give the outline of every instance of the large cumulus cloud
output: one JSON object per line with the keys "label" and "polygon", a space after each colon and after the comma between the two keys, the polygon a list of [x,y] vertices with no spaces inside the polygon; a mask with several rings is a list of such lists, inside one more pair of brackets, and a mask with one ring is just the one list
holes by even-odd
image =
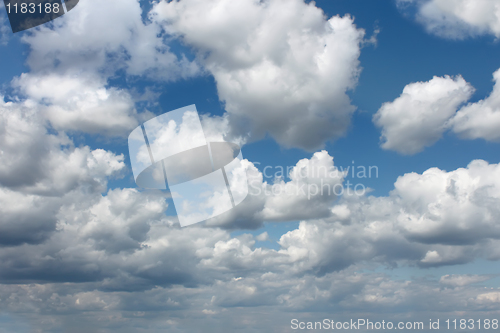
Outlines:
{"label": "large cumulus cloud", "polygon": [[214,76],[220,100],[224,102],[229,115],[232,136],[250,136],[254,139],[260,139],[268,132],[277,142],[286,147],[298,147],[310,150],[320,147],[325,141],[339,137],[346,131],[354,108],[345,92],[355,87],[360,70],[358,58],[365,31],[354,26],[353,18],[336,16],[327,19],[321,10],[312,3],[307,4],[301,1],[241,1],[237,3],[230,1],[161,1],[152,12],[152,20],[160,22],[167,31],[180,37],[184,43],[198,51],[199,58],[208,72]]}

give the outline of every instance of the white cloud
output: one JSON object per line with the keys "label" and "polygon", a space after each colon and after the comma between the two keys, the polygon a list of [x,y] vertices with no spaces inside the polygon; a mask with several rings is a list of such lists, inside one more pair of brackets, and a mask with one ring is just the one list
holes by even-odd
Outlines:
{"label": "white cloud", "polygon": [[374,123],[382,129],[382,147],[404,154],[414,154],[435,143],[446,130],[451,130],[463,139],[482,139],[495,142],[500,141],[500,69],[493,73],[495,84],[490,95],[480,101],[460,106],[469,99],[474,91],[473,87],[460,76],[453,78],[448,76],[442,77],[434,77],[431,81],[412,83],[407,85],[400,96],[393,101],[384,103],[373,118]]}
{"label": "white cloud", "polygon": [[285,174],[281,175],[281,170],[272,183],[263,180],[263,175],[250,161],[242,160],[241,167],[247,174],[249,190],[249,195],[243,202],[234,209],[213,219],[209,220],[207,224],[215,226],[254,228],[260,227],[264,221],[286,221],[326,217],[332,215],[331,204],[343,193],[344,189],[342,184],[345,174],[334,165],[333,158],[324,150],[313,154],[310,159],[303,159],[290,169],[289,181],[284,181]]}
{"label": "white cloud", "polygon": [[421,175],[413,173],[399,177],[395,185],[395,190],[405,204],[405,209],[399,215],[400,222],[410,238],[426,243],[457,244],[475,244],[483,240],[491,238],[498,239],[500,235],[500,230],[496,223],[500,212],[494,202],[500,198],[500,164],[489,164],[482,160],[474,160],[467,167],[448,172],[433,168],[426,171]]}
{"label": "white cloud", "polygon": [[[203,260],[204,265],[232,270],[250,266],[256,270],[268,270],[270,266],[299,273],[310,272],[321,274],[343,269],[359,262],[369,261],[392,264],[400,263],[425,267],[467,263],[479,257],[495,260],[499,258],[500,230],[496,222],[500,217],[500,211],[496,204],[500,197],[500,166],[476,159],[467,167],[448,172],[433,167],[422,174],[410,173],[399,177],[389,197],[362,196],[346,193],[331,209],[333,202],[323,198],[323,205],[317,205],[319,198],[304,199],[298,198],[299,203],[287,197],[288,207],[280,206],[280,196],[259,197],[251,194],[248,203],[242,203],[243,209],[232,213],[231,221],[240,227],[248,227],[269,220],[294,220],[301,214],[306,221],[301,222],[299,228],[288,232],[279,239],[280,251],[270,251],[259,248],[253,249],[254,239],[246,237],[229,239],[219,242],[214,249],[207,249],[202,252],[211,255]],[[319,211],[329,206],[330,211],[315,221],[316,212],[305,208],[307,204]],[[275,208],[281,215],[269,214],[268,209]],[[255,224],[245,224],[238,219],[248,222],[253,219]],[[207,224],[221,225],[219,220]],[[299,210],[292,210],[298,206]]]}
{"label": "white cloud", "polygon": [[496,306],[499,302],[500,304],[500,292],[496,291],[485,293],[484,293],[477,296],[476,301],[477,303],[482,304],[490,304]]}
{"label": "white cloud", "polygon": [[471,275],[469,274],[465,275],[461,274],[463,275],[445,275],[441,277],[439,281],[440,283],[445,285],[462,287],[470,284],[482,282],[490,280],[493,276]]}
{"label": "white cloud", "polygon": [[0,166],[0,214],[0,246],[17,246],[21,244],[38,244],[47,241],[57,230],[57,213],[64,204],[74,205],[87,196],[90,200],[95,195],[106,190],[108,178],[119,177],[125,167],[124,156],[100,149],[91,150],[88,146],[74,147],[73,143],[63,134],[49,134],[33,102],[5,102],[2,97],[0,101],[0,154],[2,162]]}
{"label": "white cloud", "polygon": [[415,154],[439,140],[446,129],[448,120],[454,116],[456,111],[460,105],[468,100],[474,91],[473,87],[460,76],[453,78],[447,76],[443,77],[435,77],[429,81],[412,83],[407,85],[400,96],[393,101],[384,103],[373,118],[376,125],[382,128],[382,148],[393,150],[405,154]]}
{"label": "white cloud", "polygon": [[398,0],[398,5],[404,10],[409,4],[417,6],[416,20],[424,25],[425,29],[429,32],[444,38],[455,39],[463,39],[469,37],[474,37],[487,34],[493,35],[497,38],[500,37],[500,5],[497,1],[491,0]]}
{"label": "white cloud", "polygon": [[268,241],[269,239],[269,234],[266,232],[264,232],[260,234],[256,237],[256,240],[261,241]]}
{"label": "white cloud", "polygon": [[461,108],[451,122],[453,126],[453,131],[463,138],[472,139],[482,138],[489,141],[500,141],[500,69],[493,74],[495,84],[493,90],[488,97],[475,103],[472,103]]}
{"label": "white cloud", "polygon": [[82,72],[94,72],[101,71],[105,77],[113,74],[117,69],[125,69],[128,75],[146,75],[160,80],[171,81],[181,77],[188,77],[197,74],[199,70],[196,64],[188,61],[185,57],[171,53],[165,41],[166,37],[157,24],[144,22],[142,18],[142,10],[138,0],[115,0],[103,2],[96,0],[80,1],[77,7],[64,16],[54,20],[52,26],[43,26],[30,30],[30,33],[23,35],[23,40],[30,45],[31,51],[27,62],[34,72],[64,72],[76,68]]}
{"label": "white cloud", "polygon": [[[134,189],[115,189],[104,194],[85,191],[85,186],[66,194],[51,206],[47,198],[40,204],[35,204],[41,197],[10,192],[4,189],[0,197],[3,216],[15,221],[31,221],[30,233],[23,226],[24,236],[16,243],[4,243],[0,251],[0,280],[7,284],[0,285],[0,297],[3,311],[31,313],[32,309],[44,308],[44,325],[62,326],[60,310],[65,308],[66,318],[77,319],[86,316],[97,318],[104,314],[109,317],[93,328],[116,327],[124,315],[139,326],[142,318],[155,316],[150,310],[168,311],[168,322],[156,327],[185,330],[190,324],[181,319],[187,314],[196,313],[214,317],[232,326],[230,318],[245,318],[264,305],[268,314],[285,310],[304,311],[347,311],[350,315],[357,311],[375,313],[379,310],[410,308],[424,316],[431,303],[434,311],[477,311],[496,302],[496,298],[473,284],[487,281],[487,276],[443,276],[440,281],[413,281],[393,280],[380,274],[358,272],[368,260],[374,265],[417,265],[424,266],[455,264],[486,256],[498,247],[499,231],[495,223],[500,213],[495,203],[500,199],[500,166],[475,160],[467,168],[447,172],[433,168],[422,174],[408,174],[399,178],[389,197],[345,195],[334,207],[332,201],[324,199],[332,214],[320,219],[301,222],[297,229],[289,231],[280,238],[278,250],[255,247],[256,240],[267,240],[268,234],[231,236],[228,231],[200,225],[180,229],[175,218],[165,216],[165,198],[158,193],[141,193]],[[332,159],[326,152],[319,152],[310,159],[299,161],[293,170],[290,183],[313,182],[319,180],[307,172],[318,166],[334,167]],[[277,202],[275,219],[293,219],[297,212],[289,212],[297,202],[292,202],[286,207]],[[279,196],[259,201],[261,213]],[[59,318],[48,323],[46,319],[54,314]],[[245,308],[246,315],[236,313],[238,308]],[[173,309],[182,316],[171,315]],[[15,280],[26,284],[11,284]],[[45,225],[40,218],[47,217]]]}
{"label": "white cloud", "polygon": [[143,18],[143,11],[138,0],[108,1],[104,3],[95,0],[83,1],[73,10],[49,24],[32,29],[22,35],[22,40],[29,45],[30,51],[27,61],[31,71],[13,80],[12,84],[19,96],[36,102],[40,111],[54,129],[64,131],[74,131],[111,136],[125,136],[141,122],[152,117],[148,111],[140,113],[136,111],[134,98],[127,90],[108,86],[109,79],[119,73],[129,77],[134,76],[163,81],[171,81],[198,75],[200,70],[196,62],[191,62],[183,55],[177,55],[171,52],[169,46],[169,38],[158,24]]}
{"label": "white cloud", "polygon": [[[259,265],[293,265],[289,268],[297,273],[311,271],[321,274],[345,268],[355,263],[367,260],[374,262],[415,264],[423,267],[467,263],[478,257],[497,260],[500,241],[500,230],[496,222],[500,217],[500,212],[497,203],[500,198],[500,165],[478,160],[470,163],[467,168],[446,172],[433,167],[422,174],[410,173],[398,178],[394,189],[388,197],[345,195],[332,210],[336,213],[321,219],[301,222],[299,228],[291,231],[282,236],[279,242],[281,249],[276,253],[262,261]],[[249,256],[257,258],[263,254],[254,250]]]}
{"label": "white cloud", "polygon": [[44,126],[35,104],[31,101],[17,102],[5,102],[2,97],[0,101],[0,155],[3,161],[0,167],[0,185],[22,192],[43,195],[62,195],[84,184],[95,191],[105,191],[107,184],[107,177],[118,174],[125,167],[123,155],[117,155],[101,149],[93,150],[86,146],[74,148],[72,141],[63,134],[49,134]]}
{"label": "white cloud", "polygon": [[229,115],[232,136],[250,136],[255,140],[268,133],[282,145],[288,147],[298,147],[310,150],[320,147],[325,141],[339,137],[346,131],[354,108],[345,92],[355,87],[360,70],[358,58],[360,54],[360,45],[363,41],[364,30],[356,28],[350,16],[335,16],[327,20],[321,10],[312,3],[306,4],[300,0],[286,1],[279,0],[258,2],[249,0],[236,2],[227,0],[211,1],[190,0],[179,2],[160,2],[152,12],[152,20],[161,23],[168,32],[179,36],[183,42],[197,50],[199,59],[216,80],[220,100],[224,102]]}
{"label": "white cloud", "polygon": [[[255,240],[245,238],[225,240],[214,253],[214,257],[203,262],[215,267],[228,264],[227,269],[232,270],[246,262],[256,269],[265,269],[270,265],[285,266],[297,273],[311,271],[320,274],[341,269],[366,260],[393,264],[398,262],[426,267],[466,263],[478,257],[494,260],[500,257],[499,243],[500,231],[496,223],[500,216],[496,203],[500,198],[500,166],[480,160],[471,162],[467,167],[448,172],[433,167],[422,174],[410,173],[399,177],[391,194],[386,197],[360,196],[343,189],[345,195],[336,203],[336,196],[318,195],[309,197],[296,193],[293,197],[271,191],[271,185],[262,181],[262,175],[246,161],[251,190],[247,199],[233,211],[207,222],[207,225],[228,227],[255,228],[261,225],[263,221],[290,221],[302,219],[299,227],[282,236],[279,242],[281,249],[276,252],[259,249],[251,250]],[[301,170],[301,166],[326,165],[333,168],[331,157],[325,152],[315,154],[310,160],[299,161],[293,171]],[[296,189],[302,184],[312,184],[320,179],[303,177],[295,179],[288,182],[276,181],[278,187],[290,186]],[[339,184],[343,178],[325,179],[333,184]],[[267,191],[266,195],[254,192],[258,186]]]}
{"label": "white cloud", "polygon": [[147,112],[142,114],[136,112],[134,102],[127,91],[111,87],[107,88],[105,82],[97,76],[81,73],[60,75],[55,73],[43,75],[25,74],[13,80],[12,85],[16,88],[29,100],[36,103],[44,118],[48,120],[54,129],[68,131],[79,131],[87,133],[114,136],[126,136],[138,125],[138,121],[150,116]]}

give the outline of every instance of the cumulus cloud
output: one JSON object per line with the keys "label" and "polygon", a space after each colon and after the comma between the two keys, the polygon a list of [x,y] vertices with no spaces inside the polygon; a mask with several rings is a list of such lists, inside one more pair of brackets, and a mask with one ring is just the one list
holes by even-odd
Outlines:
{"label": "cumulus cloud", "polygon": [[[28,194],[16,194],[5,188],[2,228],[8,236],[15,233],[13,221],[28,221],[34,226],[14,243],[5,242],[2,257],[18,259],[1,261],[6,265],[1,270],[4,280],[18,279],[51,282],[62,274],[72,281],[76,279],[95,283],[103,281],[99,288],[105,290],[147,289],[154,285],[209,283],[214,278],[224,278],[225,272],[246,276],[250,272],[320,276],[343,270],[368,260],[382,264],[412,264],[427,267],[469,262],[477,257],[499,258],[498,241],[500,234],[496,221],[500,215],[496,203],[500,197],[500,165],[474,160],[467,168],[448,172],[433,168],[421,174],[406,174],[398,179],[389,197],[377,197],[347,193],[336,204],[337,195],[324,193],[311,196],[298,192],[293,195],[274,192],[256,171],[248,177],[263,190],[269,190],[267,194],[250,192],[248,203],[242,203],[243,210],[235,209],[230,215],[188,228],[179,228],[177,221],[164,215],[166,207],[165,198],[157,193],[146,194],[130,189],[115,189],[102,196],[99,191],[89,192],[84,184],[92,183],[92,179],[82,177],[80,187],[54,199]],[[290,173],[290,182],[275,181],[276,188],[309,186],[322,180],[334,185],[342,183],[343,175],[334,168],[332,157],[325,152],[318,152],[310,159],[300,160]],[[303,219],[298,228],[280,237],[278,250],[255,248],[255,240],[267,240],[267,235],[255,237],[248,234],[232,238],[228,232],[213,226],[234,227],[255,227],[265,221],[285,221]],[[104,162],[97,173],[105,178],[121,165]],[[313,170],[335,172],[336,177],[326,178],[312,174]],[[113,156],[103,151],[94,151],[95,159],[108,160]],[[58,262],[65,263],[64,271],[54,269]],[[29,269],[24,268],[16,263],[28,263]],[[261,293],[254,293],[255,301],[259,299]],[[87,163],[89,169],[97,162]]]}
{"label": "cumulus cloud", "polygon": [[[436,266],[469,262],[480,255],[493,260],[499,255],[497,249],[500,233],[497,222],[500,217],[500,212],[496,204],[500,195],[500,185],[497,180],[500,165],[477,160],[470,163],[467,167],[448,172],[433,167],[421,174],[411,173],[399,177],[395,184],[394,189],[388,197],[345,196],[339,204],[343,205],[341,219],[337,214],[325,220],[333,222],[318,225],[329,228],[323,231],[316,223],[304,222],[304,233],[296,237],[303,242],[307,239],[302,236],[316,234],[327,239],[328,232],[339,235],[339,242],[346,241],[345,251],[349,248],[348,244],[360,243],[360,246],[353,245],[352,257],[371,259],[382,258],[388,262],[396,262],[403,258],[420,266]],[[316,246],[318,240],[313,238],[300,248],[306,249]],[[351,234],[356,235],[356,239],[348,240]],[[350,257],[346,254],[340,258]]]}
{"label": "cumulus cloud", "polygon": [[28,63],[33,72],[54,72],[63,73],[74,68],[84,72],[93,72],[100,71],[106,76],[112,75],[116,70],[123,69],[130,75],[144,75],[167,81],[171,81],[181,77],[187,77],[198,74],[199,69],[196,63],[190,62],[183,55],[178,56],[171,52],[159,26],[153,23],[144,21],[139,1],[135,0],[114,0],[103,3],[96,0],[79,2],[77,9],[70,12],[54,21],[52,25],[45,25],[32,30],[23,36],[23,40],[29,44],[31,50],[28,59]]}
{"label": "cumulus cloud", "polygon": [[[326,150],[315,153],[310,159],[303,159],[290,169],[288,175],[282,174],[280,170],[271,184],[263,180],[263,174],[249,161],[243,160],[240,167],[247,175],[248,180],[249,194],[245,200],[234,209],[208,221],[207,225],[233,228],[237,227],[252,228],[258,228],[266,221],[286,221],[326,217],[331,215],[331,204],[344,192],[343,183],[345,172],[341,171],[334,165],[333,158]],[[290,181],[285,181],[284,176],[289,176]],[[238,186],[247,186],[245,183]]]}
{"label": "cumulus cloud", "polygon": [[500,141],[500,68],[493,75],[495,83],[493,90],[488,97],[475,103],[468,104],[460,109],[452,121],[453,131],[463,138],[472,139],[482,138],[489,141]]}
{"label": "cumulus cloud", "polygon": [[500,197],[500,165],[478,160],[470,163],[468,167],[448,172],[433,167],[422,174],[412,173],[399,177],[391,194],[386,197],[377,197],[347,193],[333,207],[330,202],[331,214],[316,220],[302,221],[297,229],[288,232],[279,239],[279,251],[266,251],[259,248],[252,250],[254,240],[250,238],[232,239],[218,243],[211,252],[213,257],[203,260],[204,264],[233,271],[248,264],[254,269],[267,270],[277,266],[300,275],[308,272],[320,275],[344,269],[356,263],[370,261],[393,265],[400,263],[427,267],[467,263],[481,256],[495,261],[498,256],[500,230],[497,223],[500,213],[496,203]]}
{"label": "cumulus cloud", "polygon": [[339,137],[346,131],[354,108],[345,92],[355,87],[360,70],[358,58],[360,54],[360,45],[363,41],[364,30],[356,28],[351,17],[334,16],[327,20],[323,12],[312,3],[307,4],[301,1],[245,1],[237,3],[225,0],[211,2],[195,0],[183,1],[160,2],[151,13],[152,20],[161,23],[166,31],[179,37],[187,45],[197,50],[200,61],[215,78],[220,99],[228,112],[232,136],[241,137],[262,138],[267,132],[284,147],[296,147],[312,150],[321,146],[325,141]]}
{"label": "cumulus cloud", "polygon": [[406,203],[404,211],[400,213],[400,220],[408,237],[426,243],[437,243],[454,245],[475,244],[487,239],[498,239],[500,233],[497,222],[499,210],[494,203],[500,196],[500,184],[498,180],[500,169],[499,164],[489,164],[482,160],[474,160],[467,167],[448,172],[433,167],[420,175],[413,173],[400,177],[395,184],[395,190]]}
{"label": "cumulus cloud", "polygon": [[0,198],[1,204],[0,235],[0,246],[10,246],[24,244],[37,244],[47,240],[57,229],[57,212],[63,204],[77,199],[68,193],[99,193],[106,190],[108,178],[119,176],[125,167],[124,156],[100,149],[92,150],[87,146],[77,147],[63,134],[52,134],[48,132],[32,102],[5,102],[2,97],[0,101],[0,154],[2,161],[0,168]]}
{"label": "cumulus cloud", "polygon": [[195,61],[190,61],[182,54],[174,54],[169,47],[171,39],[158,24],[145,19],[143,11],[138,0],[115,1],[103,3],[92,0],[78,4],[77,10],[72,11],[48,24],[30,30],[22,35],[22,40],[29,45],[30,50],[27,63],[31,71],[23,74],[12,81],[12,87],[16,89],[14,99],[23,98],[38,104],[37,108],[54,129],[62,131],[74,131],[111,136],[125,136],[141,122],[150,118],[152,114],[147,111],[138,113],[134,104],[144,98],[134,93],[130,93],[125,89],[107,85],[110,77],[115,77],[118,72],[130,78],[138,76],[149,79],[164,81],[173,81],[198,75],[201,70]]}
{"label": "cumulus cloud", "polygon": [[[195,318],[215,317],[228,323],[231,316],[244,316],[234,311],[244,308],[251,312],[266,306],[266,311],[279,312],[284,309],[296,311],[367,311],[375,313],[380,310],[410,308],[414,311],[427,311],[430,303],[435,311],[476,311],[496,305],[495,291],[486,293],[478,284],[487,280],[489,276],[444,276],[438,281],[410,281],[394,280],[380,274],[359,272],[368,261],[376,265],[416,265],[424,267],[461,263],[480,257],[498,260],[498,240],[500,233],[496,222],[500,214],[496,204],[500,198],[500,165],[475,160],[466,168],[447,172],[434,168],[422,173],[401,175],[389,197],[377,197],[347,193],[337,202],[325,193],[323,198],[289,197],[252,195],[257,203],[246,210],[257,209],[261,220],[286,220],[309,215],[298,227],[280,236],[277,250],[256,246],[256,241],[268,240],[268,234],[231,236],[228,230],[202,224],[181,229],[175,218],[164,215],[167,206],[164,196],[157,192],[142,193],[134,189],[113,189],[104,194],[86,191],[84,186],[69,192],[53,203],[45,198],[41,205],[36,202],[43,197],[2,190],[2,226],[13,236],[11,221],[31,221],[29,232],[23,227],[24,235],[15,242],[3,242],[0,251],[0,295],[3,311],[26,313],[43,306],[45,317],[65,310],[67,320],[114,314],[93,329],[122,325],[112,318],[130,317],[138,326],[142,317],[157,318],[147,310],[196,314]],[[280,179],[275,184],[295,187],[321,181],[311,170],[336,171],[332,158],[327,152],[318,152],[310,158],[299,161],[290,173],[290,181],[283,184]],[[162,329],[185,329],[190,325],[180,316],[169,314]],[[307,210],[307,203],[316,208],[319,203],[330,212],[314,221],[315,210]],[[255,169],[253,180],[263,188],[269,187]],[[334,184],[342,183],[341,173],[332,179],[322,178]],[[57,319],[44,325],[65,326]]]}
{"label": "cumulus cloud", "polygon": [[106,86],[106,81],[99,76],[80,72],[62,75],[54,73],[42,75],[24,73],[19,77],[13,80],[12,84],[29,102],[33,102],[54,129],[66,131],[74,131],[111,136],[127,136],[133,128],[137,127],[138,121],[152,116],[148,112],[137,113],[133,99],[126,90]]}
{"label": "cumulus cloud", "polygon": [[444,38],[455,39],[461,39],[483,35],[492,35],[497,38],[500,37],[500,6],[497,1],[485,0],[398,0],[398,5],[403,11],[407,10],[409,6],[416,6],[417,11],[416,16],[416,20],[423,25],[428,32]]}
{"label": "cumulus cloud", "polygon": [[55,212],[58,207],[57,200],[50,198],[46,198],[34,195],[27,195],[4,188],[0,188],[0,201],[2,205],[0,211],[2,216],[0,222],[0,246],[8,246],[19,245],[25,243],[40,243],[46,240],[56,228],[56,223]]}
{"label": "cumulus cloud", "polygon": [[0,155],[3,161],[0,167],[0,185],[18,191],[35,194],[54,196],[61,195],[84,184],[95,191],[105,191],[107,184],[107,178],[121,171],[126,166],[123,162],[124,156],[115,154],[101,149],[93,150],[86,146],[75,148],[71,140],[63,134],[50,134],[44,126],[35,104],[30,101],[18,102],[4,102],[3,97],[0,101]]}
{"label": "cumulus cloud", "polygon": [[403,154],[415,154],[439,140],[445,131],[450,130],[463,139],[482,139],[495,142],[500,141],[500,69],[493,73],[495,84],[490,95],[477,102],[463,105],[472,95],[475,89],[460,76],[453,78],[448,76],[442,77],[434,77],[431,81],[411,83],[405,86],[402,94],[393,101],[384,103],[373,117],[374,123],[382,129],[382,148],[396,151]]}
{"label": "cumulus cloud", "polygon": [[405,86],[401,95],[393,101],[384,103],[374,116],[373,120],[377,126],[382,128],[382,148],[393,150],[405,154],[415,154],[439,140],[447,127],[447,121],[454,116],[459,106],[468,100],[474,91],[473,87],[460,76],[454,77],[447,76],[443,77],[435,77],[429,81],[412,83]]}
{"label": "cumulus cloud", "polygon": [[166,36],[159,25],[142,19],[143,13],[139,1],[131,0],[101,3],[91,0],[78,4],[78,9],[70,12],[49,25],[44,25],[33,29],[22,35],[22,40],[29,45],[30,51],[27,62],[32,71],[12,80],[12,85],[18,94],[15,98],[23,98],[38,104],[37,108],[55,130],[74,131],[111,136],[125,136],[141,122],[151,117],[150,112],[137,113],[134,99],[127,90],[108,86],[108,79],[119,71],[129,76],[140,76],[163,81],[172,81],[197,75],[200,67],[194,62],[189,62],[185,56],[171,53]]}

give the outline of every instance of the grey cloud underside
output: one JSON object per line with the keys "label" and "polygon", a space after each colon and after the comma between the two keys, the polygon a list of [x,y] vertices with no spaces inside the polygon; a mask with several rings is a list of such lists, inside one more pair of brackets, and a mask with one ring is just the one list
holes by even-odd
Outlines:
{"label": "grey cloud underside", "polygon": [[[411,282],[402,280],[394,281],[381,274],[357,274],[351,270],[340,273],[334,273],[319,277],[296,278],[292,276],[282,277],[278,284],[274,275],[236,280],[222,280],[210,287],[188,288],[178,287],[166,288],[158,287],[146,292],[102,292],[94,290],[92,284],[84,283],[61,286],[52,284],[23,287],[16,285],[4,285],[0,291],[0,297],[7,300],[1,308],[25,311],[32,307],[43,307],[43,313],[24,315],[21,320],[36,323],[45,331],[52,331],[62,326],[71,329],[77,325],[84,332],[111,332],[119,327],[121,332],[134,332],[140,329],[148,332],[175,331],[194,331],[215,332],[221,329],[249,332],[260,331],[279,331],[289,328],[291,317],[306,321],[316,321],[330,318],[337,321],[360,317],[375,320],[382,317],[386,320],[404,321],[408,319],[405,312],[414,310],[412,320],[428,321],[435,312],[451,317],[456,311],[465,311],[476,319],[482,319],[495,314],[495,299],[498,293],[470,283],[455,287],[445,283],[446,279],[440,281],[423,279]],[[124,324],[119,326],[108,316],[118,316]],[[52,316],[53,321],[39,321],[46,316]],[[489,277],[478,277],[483,281]],[[64,308],[64,316],[60,315]]]}

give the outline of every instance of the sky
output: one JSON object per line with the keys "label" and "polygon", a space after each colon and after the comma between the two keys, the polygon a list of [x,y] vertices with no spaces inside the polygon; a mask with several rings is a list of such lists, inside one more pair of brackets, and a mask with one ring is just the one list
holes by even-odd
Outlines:
{"label": "sky", "polygon": [[[261,0],[183,0],[177,1],[81,0],[73,10],[49,23],[13,34],[3,4],[0,9],[0,333],[23,332],[85,333],[132,332],[283,332],[308,331],[307,323],[367,320],[390,323],[424,322],[427,333],[430,321],[440,320],[440,330],[447,331],[446,320],[474,319],[476,327],[500,319],[500,145],[500,2],[493,0]],[[170,192],[143,189],[136,185],[131,167],[127,137],[136,127],[161,114],[195,103],[205,135],[240,145],[243,156],[241,168],[248,180],[249,196],[234,209],[201,223],[181,228]],[[314,191],[323,185],[340,191]]]}

